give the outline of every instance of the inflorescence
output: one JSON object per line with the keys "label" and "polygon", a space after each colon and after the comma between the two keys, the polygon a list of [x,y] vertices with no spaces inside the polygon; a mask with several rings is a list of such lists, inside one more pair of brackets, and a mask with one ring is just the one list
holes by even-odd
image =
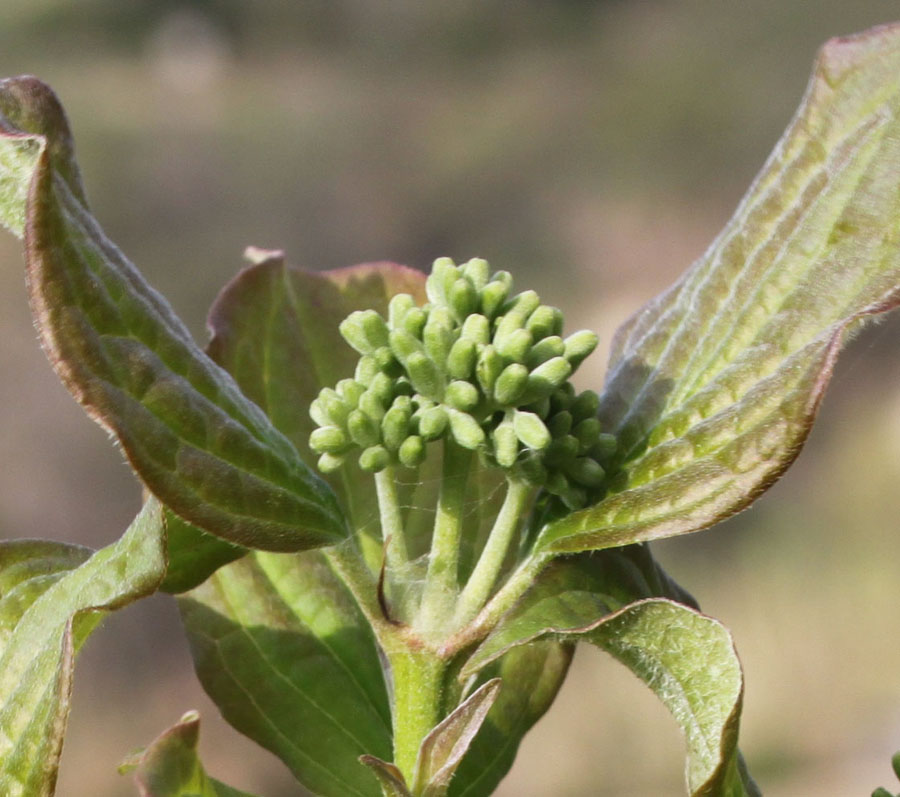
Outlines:
{"label": "inflorescence", "polygon": [[341,335],[361,356],[354,376],[322,390],[309,409],[318,427],[310,436],[311,449],[320,454],[319,467],[325,473],[338,469],[349,455],[357,451],[360,468],[375,473],[395,464],[414,468],[424,461],[427,443],[447,438],[465,449],[477,450],[487,463],[561,498],[569,508],[580,508],[604,485],[604,466],[615,449],[615,437],[601,432],[597,394],[589,389],[577,394],[568,378],[597,345],[597,335],[585,329],[562,338],[563,316],[559,309],[543,304],[533,290],[510,297],[512,278],[505,270],[490,275],[488,262],[475,258],[457,267],[448,257],[436,260],[426,283],[427,303],[420,308],[410,294],[396,294],[390,302],[387,321],[375,310],[354,311],[340,326]]}

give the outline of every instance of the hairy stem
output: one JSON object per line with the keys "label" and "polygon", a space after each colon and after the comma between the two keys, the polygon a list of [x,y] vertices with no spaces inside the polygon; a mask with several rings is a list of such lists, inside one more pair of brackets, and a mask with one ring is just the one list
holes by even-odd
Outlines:
{"label": "hairy stem", "polygon": [[389,467],[375,474],[375,480],[385,554],[389,570],[398,571],[408,562],[407,549],[396,486],[396,475],[393,467]]}
{"label": "hairy stem", "polygon": [[471,621],[483,607],[488,599],[498,579],[511,544],[514,539],[521,518],[527,506],[532,490],[528,484],[520,480],[508,478],[505,499],[494,523],[478,562],[461,594],[457,604],[454,619],[454,626],[459,627]]}
{"label": "hairy stem", "polygon": [[443,471],[426,578],[417,626],[422,629],[433,632],[449,619],[456,601],[461,530],[464,513],[466,488],[472,453],[449,439],[444,441]]}

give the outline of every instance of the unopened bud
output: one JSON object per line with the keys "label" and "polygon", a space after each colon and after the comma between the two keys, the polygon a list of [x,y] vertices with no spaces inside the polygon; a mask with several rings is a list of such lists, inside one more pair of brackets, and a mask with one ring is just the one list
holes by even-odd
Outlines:
{"label": "unopened bud", "polygon": [[577,456],[579,447],[577,439],[570,435],[566,435],[554,439],[547,448],[545,455],[545,461],[552,467],[564,467],[573,459]]}
{"label": "unopened bud", "polygon": [[459,380],[450,383],[447,387],[445,393],[445,400],[448,404],[456,409],[467,412],[475,408],[478,404],[480,397],[477,388],[469,382]]}
{"label": "unopened bud", "polygon": [[588,451],[597,443],[601,429],[600,421],[595,417],[589,417],[577,424],[572,431],[573,436],[578,440],[580,452],[584,452]]}
{"label": "unopened bud", "polygon": [[339,454],[344,452],[349,446],[349,441],[343,430],[335,426],[324,426],[315,429],[310,435],[309,442],[310,448],[317,453],[324,453]]}
{"label": "unopened bud", "polygon": [[538,340],[531,348],[526,359],[526,364],[530,368],[534,368],[543,363],[555,357],[559,357],[563,355],[565,351],[565,346],[562,340],[559,336],[554,335]]}
{"label": "unopened bud", "polygon": [[567,411],[562,411],[552,416],[547,422],[547,426],[553,438],[561,437],[569,433],[572,427],[572,415]]}
{"label": "unopened bud", "polygon": [[585,390],[578,395],[573,402],[570,409],[576,421],[596,417],[599,407],[599,397],[595,391],[591,390]]}
{"label": "unopened bud", "polygon": [[381,423],[381,435],[383,443],[389,450],[394,451],[398,449],[409,434],[411,410],[407,404],[396,402],[386,413]]}
{"label": "unopened bud", "polygon": [[447,358],[447,369],[450,376],[456,379],[468,379],[472,376],[477,356],[476,343],[466,337],[460,337],[452,346]]}
{"label": "unopened bud", "polygon": [[559,387],[565,383],[572,371],[572,366],[564,357],[556,357],[538,366],[529,375],[527,392],[529,396],[537,398],[551,395]]}
{"label": "unopened bud", "polygon": [[379,442],[380,435],[378,425],[375,419],[361,409],[357,409],[350,413],[347,422],[348,431],[354,443],[361,447],[365,447],[372,446]]}
{"label": "unopened bud", "polygon": [[416,391],[430,397],[436,397],[441,393],[442,385],[442,380],[435,364],[422,352],[415,352],[407,359],[406,366],[409,377]]}
{"label": "unopened bud", "polygon": [[446,363],[454,338],[451,324],[445,323],[437,313],[433,312],[423,330],[423,342],[425,350],[434,363],[441,366]]}
{"label": "unopened bud", "polygon": [[346,405],[352,408],[357,405],[361,396],[365,390],[365,386],[353,379],[348,378],[339,381],[336,386],[336,391]]}
{"label": "unopened bud", "polygon": [[350,409],[332,388],[323,388],[311,406],[310,413],[314,421],[321,426],[331,425],[340,427],[344,425]]}
{"label": "unopened bud", "polygon": [[595,460],[588,457],[579,457],[567,463],[565,470],[572,480],[585,487],[592,488],[598,487],[602,484],[605,477],[605,471]]}
{"label": "unopened bud", "polygon": [[483,429],[470,414],[447,407],[447,412],[451,433],[454,439],[461,447],[473,450],[477,448],[484,442],[485,436]]}
{"label": "unopened bud", "polygon": [[371,419],[377,423],[382,419],[385,411],[385,404],[375,391],[368,389],[361,397],[358,406],[359,410]]}
{"label": "unopened bud", "polygon": [[492,345],[486,345],[482,350],[479,356],[476,366],[476,377],[483,391],[487,395],[491,395],[496,381],[504,367],[504,360]]}
{"label": "unopened bud", "polygon": [[408,312],[416,308],[415,300],[410,294],[402,293],[392,297],[388,306],[388,320],[389,326],[393,329],[402,328],[403,320]]}
{"label": "unopened bud", "polygon": [[428,317],[427,313],[421,308],[415,307],[406,313],[403,320],[402,328],[415,337],[420,338]]}
{"label": "unopened bud", "polygon": [[478,314],[472,314],[467,318],[463,324],[460,337],[468,339],[477,344],[487,345],[490,341],[490,322],[486,316]]}
{"label": "unopened bud", "polygon": [[325,452],[321,455],[317,462],[318,469],[323,473],[327,474],[337,471],[344,463],[345,457]]}
{"label": "unopened bud", "polygon": [[487,283],[481,292],[481,306],[483,314],[489,318],[494,318],[498,313],[506,301],[509,291],[509,283],[498,280],[495,277],[491,282]]}
{"label": "unopened bud", "polygon": [[365,310],[352,312],[339,326],[340,333],[351,346],[361,354],[371,354],[379,347],[387,344],[387,327],[383,318],[375,310]]}
{"label": "unopened bud", "polygon": [[541,305],[531,313],[526,323],[526,327],[532,334],[535,340],[540,340],[552,336],[558,336],[561,332],[563,321],[562,312],[557,308],[546,305]]}
{"label": "unopened bud", "polygon": [[502,467],[509,468],[515,464],[519,448],[519,440],[515,430],[511,421],[507,419],[499,424],[492,434],[492,439],[494,450],[494,454],[498,464]]}
{"label": "unopened bud", "polygon": [[531,348],[533,340],[531,333],[523,328],[519,328],[508,334],[495,336],[495,345],[499,353],[506,358],[515,362],[524,362],[526,356]]}
{"label": "unopened bud", "polygon": [[421,436],[411,435],[404,440],[399,449],[398,453],[398,457],[401,463],[408,467],[416,467],[424,461],[426,454],[425,444]]}
{"label": "unopened bud", "polygon": [[495,401],[501,405],[513,405],[523,393],[528,381],[528,371],[526,367],[518,363],[513,363],[506,367],[497,378],[493,391]]}
{"label": "unopened bud", "polygon": [[471,281],[476,290],[480,291],[484,288],[488,281],[489,273],[489,265],[487,261],[481,258],[473,258],[460,267],[466,278]]}
{"label": "unopened bud", "polygon": [[596,459],[602,461],[606,460],[614,454],[619,446],[617,440],[614,435],[606,433],[600,433],[591,450],[591,455]]}
{"label": "unopened bud", "polygon": [[435,406],[420,412],[418,423],[419,434],[427,441],[437,440],[443,435],[447,427],[449,419],[445,410],[439,406]]}
{"label": "unopened bud", "polygon": [[414,353],[424,351],[423,345],[419,339],[404,329],[391,330],[389,341],[391,349],[398,360],[405,365],[409,357]]}
{"label": "unopened bud", "polygon": [[584,359],[592,353],[598,344],[598,338],[596,334],[589,330],[582,330],[572,334],[565,339],[565,357],[571,364],[573,368],[577,368]]}
{"label": "unopened bud", "polygon": [[383,470],[390,465],[391,458],[389,453],[383,446],[375,445],[364,450],[359,457],[359,464],[361,469],[365,471],[374,473]]}
{"label": "unopened bud", "polygon": [[429,300],[433,305],[446,305],[449,290],[458,275],[458,269],[450,258],[443,257],[434,261],[430,275],[426,280],[426,293]]}
{"label": "unopened bud", "polygon": [[549,431],[540,418],[532,413],[518,410],[513,413],[513,426],[518,439],[526,446],[535,450],[542,450],[550,444],[551,438]]}
{"label": "unopened bud", "polygon": [[460,277],[454,282],[449,291],[448,298],[448,303],[456,319],[461,322],[470,314],[476,310],[478,305],[478,296],[475,288],[469,280],[464,277]]}

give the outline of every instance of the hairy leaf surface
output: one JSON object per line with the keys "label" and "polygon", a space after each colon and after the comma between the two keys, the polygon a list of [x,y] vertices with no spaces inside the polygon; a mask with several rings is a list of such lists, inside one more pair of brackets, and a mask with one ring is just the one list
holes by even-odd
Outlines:
{"label": "hairy leaf surface", "polygon": [[793,461],[807,436],[842,343],[861,322],[900,304],[900,26],[894,25],[825,44],[797,115],[722,234],[675,286],[641,310],[617,333],[599,415],[606,429],[620,438],[620,457],[612,493],[598,504],[556,521],[545,528],[538,546],[549,551],[570,552],[608,547],[700,530],[740,510],[768,487]]}
{"label": "hairy leaf surface", "polygon": [[[15,232],[24,232],[30,298],[42,343],[58,375],[89,414],[116,437],[135,470],[153,493],[190,523],[233,542],[270,550],[301,550],[333,543],[345,537],[346,527],[330,490],[302,461],[293,445],[275,429],[264,413],[241,393],[232,379],[198,348],[164,299],[147,285],[137,270],[105,236],[87,208],[64,113],[52,91],[37,79],[25,77],[0,82],[0,219]],[[27,188],[27,207],[17,206]]]}
{"label": "hairy leaf surface", "polygon": [[151,499],[120,540],[94,554],[81,547],[49,542],[17,541],[0,543],[0,756],[0,793],[7,797],[45,797],[53,793],[69,708],[75,653],[106,612],[118,608],[155,591],[165,571],[165,554],[159,503]]}
{"label": "hairy leaf surface", "polygon": [[209,777],[206,773],[198,757],[197,750],[200,718],[196,712],[189,712],[183,716],[179,722],[159,736],[147,749],[119,769],[124,772],[132,770],[141,797],[254,797],[248,793],[237,790]]}
{"label": "hairy leaf surface", "polygon": [[366,753],[389,761],[392,749],[390,709],[374,639],[351,596],[318,552],[282,555],[257,552],[219,570],[209,580],[180,601],[198,677],[227,720],[240,731],[279,756],[308,788],[319,794],[340,797],[380,794],[377,781],[357,760]]}

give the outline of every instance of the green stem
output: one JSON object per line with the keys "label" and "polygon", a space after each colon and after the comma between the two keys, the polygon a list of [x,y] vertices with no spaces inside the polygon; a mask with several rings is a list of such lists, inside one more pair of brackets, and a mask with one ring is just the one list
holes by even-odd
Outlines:
{"label": "green stem", "polygon": [[505,498],[475,568],[461,594],[457,604],[454,619],[454,627],[460,627],[471,621],[485,605],[496,583],[532,491],[530,486],[522,480],[508,478]]}
{"label": "green stem", "polygon": [[503,586],[479,613],[472,622],[442,644],[439,650],[440,655],[448,658],[485,637],[496,625],[500,619],[518,600],[526,592],[542,569],[554,558],[554,554],[534,554],[523,562],[512,574]]}
{"label": "green stem", "polygon": [[396,485],[396,474],[391,466],[375,474],[375,482],[381,522],[382,537],[385,547],[385,552],[388,568],[396,572],[402,569],[408,562],[408,556]]}
{"label": "green stem", "polygon": [[382,637],[385,631],[390,631],[392,627],[385,618],[378,601],[376,581],[354,540],[348,540],[338,545],[325,548],[323,552],[331,567],[351,592],[356,602],[378,637]]}
{"label": "green stem", "polygon": [[447,663],[430,651],[399,647],[387,653],[391,668],[393,688],[393,729],[394,763],[402,772],[408,784],[414,784],[417,757],[421,742],[442,719],[443,687]]}
{"label": "green stem", "polygon": [[458,570],[462,522],[464,514],[466,486],[473,452],[463,448],[448,438],[444,443],[442,478],[427,572],[417,626],[427,632],[440,631],[443,624],[450,619],[458,592]]}

